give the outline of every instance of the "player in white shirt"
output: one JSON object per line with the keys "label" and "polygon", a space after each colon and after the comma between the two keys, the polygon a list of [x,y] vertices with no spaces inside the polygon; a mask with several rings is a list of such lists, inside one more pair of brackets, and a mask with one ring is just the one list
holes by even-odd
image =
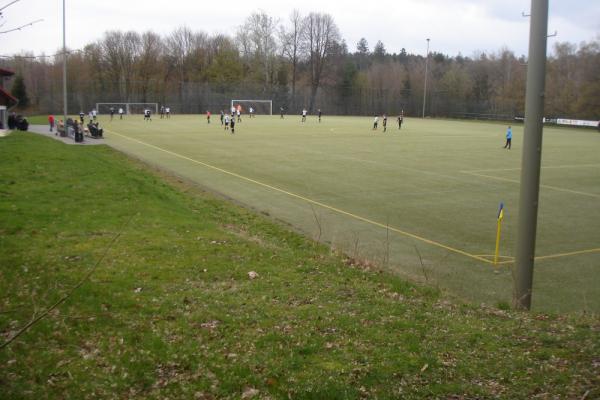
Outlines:
{"label": "player in white shirt", "polygon": [[304,123],[306,121],[307,111],[308,110],[304,109],[302,111],[302,118],[301,122]]}

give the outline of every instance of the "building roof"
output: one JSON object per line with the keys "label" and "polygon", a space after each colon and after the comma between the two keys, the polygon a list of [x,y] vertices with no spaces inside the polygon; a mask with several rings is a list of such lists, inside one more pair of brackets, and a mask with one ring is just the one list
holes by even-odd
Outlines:
{"label": "building roof", "polygon": [[0,87],[0,104],[3,104],[9,107],[18,104],[18,99],[11,95],[11,94]]}
{"label": "building roof", "polygon": [[11,76],[15,74],[13,71],[0,67],[0,76]]}

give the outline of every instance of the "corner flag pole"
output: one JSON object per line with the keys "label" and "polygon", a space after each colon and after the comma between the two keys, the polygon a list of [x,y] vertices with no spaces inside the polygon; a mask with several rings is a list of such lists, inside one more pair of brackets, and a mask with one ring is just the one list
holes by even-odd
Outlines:
{"label": "corner flag pole", "polygon": [[515,308],[526,310],[531,309],[531,303],[538,208],[543,127],[543,117],[545,92],[546,58],[548,14],[548,0],[532,0],[530,18],[530,37],[527,75],[525,121],[523,145],[518,227],[516,257],[516,288],[514,302]]}
{"label": "corner flag pole", "polygon": [[499,253],[499,248],[501,232],[501,227],[504,214],[504,205],[501,201],[499,208],[497,219],[497,230],[496,241],[494,257],[494,265],[497,265]]}

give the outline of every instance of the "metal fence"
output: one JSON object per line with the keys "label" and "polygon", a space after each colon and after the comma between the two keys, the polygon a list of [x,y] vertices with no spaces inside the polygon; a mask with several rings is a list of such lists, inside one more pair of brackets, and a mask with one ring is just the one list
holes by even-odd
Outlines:
{"label": "metal fence", "polygon": [[[176,85],[154,82],[150,84],[133,82],[127,85],[101,84],[71,85],[68,94],[68,113],[77,113],[91,110],[98,102],[113,103],[156,103],[171,107],[172,112],[180,114],[193,114],[204,113],[208,110],[214,113],[229,107],[232,99],[260,99],[273,101],[273,113],[278,113],[281,106],[285,109],[286,114],[300,114],[304,107],[313,113],[320,108],[325,115],[370,115],[381,114],[396,115],[403,111],[406,116],[421,116],[423,109],[423,91],[361,88],[322,87],[318,90],[311,107],[311,88],[299,87],[293,94],[290,86],[274,86],[266,87],[250,84],[228,84],[224,85],[189,82]],[[456,99],[445,92],[432,89],[427,95],[427,102],[425,106],[425,116],[437,117],[491,119],[508,120],[523,113],[512,99],[501,101],[478,101],[474,99]],[[62,110],[62,92],[57,88],[51,88],[37,98],[37,111],[41,113],[55,113]]]}

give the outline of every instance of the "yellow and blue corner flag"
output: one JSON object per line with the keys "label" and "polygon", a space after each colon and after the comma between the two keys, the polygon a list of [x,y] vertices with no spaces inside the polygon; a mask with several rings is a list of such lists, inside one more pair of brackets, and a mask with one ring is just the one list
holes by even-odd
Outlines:
{"label": "yellow and blue corner flag", "polygon": [[498,215],[497,217],[498,221],[502,220],[504,215],[504,205],[502,201],[499,206]]}

